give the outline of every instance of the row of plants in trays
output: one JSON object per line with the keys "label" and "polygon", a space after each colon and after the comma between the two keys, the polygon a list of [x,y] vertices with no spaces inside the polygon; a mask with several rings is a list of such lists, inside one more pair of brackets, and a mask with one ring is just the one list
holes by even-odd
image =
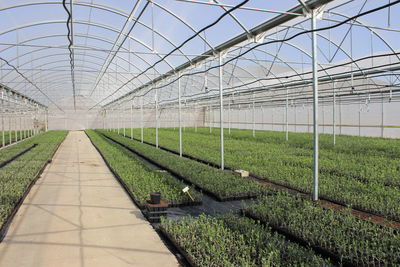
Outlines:
{"label": "row of plants in trays", "polygon": [[[19,141],[31,135],[28,131],[29,130],[21,130],[25,132],[24,133],[18,130],[19,131],[13,131],[13,130],[11,131],[0,131],[0,147],[2,147],[3,143],[3,132],[4,132],[4,140],[5,146],[9,145],[10,143],[15,143],[13,142]],[[10,141],[11,139],[11,142]]]}
{"label": "row of plants in trays", "polygon": [[[2,168],[0,174],[0,186],[1,190],[0,195],[0,220],[1,230],[3,230],[4,225],[15,210],[16,207],[21,199],[30,187],[32,183],[46,164],[51,158],[55,152],[58,146],[64,139],[67,133],[66,131],[50,131],[37,136],[33,138],[38,145],[31,149],[30,151],[19,157]],[[9,148],[4,149],[8,150]]]}
{"label": "row of plants in trays", "polygon": [[[332,151],[321,150],[319,154],[320,166],[320,170],[325,173],[340,175],[366,182],[371,181],[387,185],[400,187],[400,164],[398,158],[390,158],[361,154],[349,154]],[[253,152],[258,154],[267,156],[273,154],[275,159],[282,161],[287,165],[300,166],[298,167],[312,168],[313,164],[312,158],[313,154],[312,149],[298,148],[285,144],[275,144],[255,142],[253,139],[241,139],[229,138],[225,140],[228,154],[230,149],[240,149],[236,152],[243,153],[248,153],[247,144],[249,144],[256,148]],[[192,145],[194,141],[199,141],[218,150],[219,144],[219,136],[211,136],[207,137],[200,133],[190,132],[184,132],[184,142]],[[159,129],[160,144],[165,145],[175,150],[179,148],[179,141],[178,132],[168,129]],[[155,129],[146,129],[145,141],[155,143]],[[130,136],[130,130],[127,135]],[[237,142],[238,146],[234,146]]]}
{"label": "row of plants in trays", "polygon": [[391,228],[380,226],[367,221],[356,218],[350,214],[350,210],[347,214],[340,213],[334,210],[323,208],[315,203],[286,193],[279,193],[275,195],[264,196],[247,204],[243,211],[248,216],[254,219],[257,219],[275,229],[278,229],[303,241],[313,247],[321,248],[334,254],[344,262],[356,266],[394,266],[400,263],[400,235],[398,231]]}
{"label": "row of plants in trays", "polygon": [[[155,169],[141,161],[131,153],[119,145],[108,140],[98,133],[92,130],[85,131],[86,132],[94,145],[95,145],[109,166],[127,186],[131,195],[139,206],[143,207],[149,198],[151,192],[161,192],[162,200],[173,206],[187,204],[191,204],[193,201],[181,190],[187,186],[167,173],[159,172]],[[203,196],[198,192],[194,190],[190,191],[195,203],[199,203]]]}
{"label": "row of plants in trays", "polygon": [[191,264],[195,266],[222,266],[226,267],[230,266],[234,267],[239,266],[332,266],[331,262],[322,258],[311,249],[297,244],[288,240],[283,236],[273,231],[269,226],[263,225],[251,219],[231,214],[226,214],[218,217],[214,217],[203,215],[196,217],[187,216],[176,220],[163,218],[160,228],[175,244],[182,252]]}
{"label": "row of plants in trays", "polygon": [[[376,158],[374,162],[368,165],[363,163],[360,155],[360,163],[353,162],[347,158],[336,159],[335,167],[328,172],[321,170],[319,188],[321,197],[346,205],[395,220],[400,221],[400,191],[398,186],[386,186],[387,182],[398,184],[398,176],[389,177],[385,180],[371,179],[360,180],[349,175],[341,175],[337,172],[345,172],[349,165],[356,166],[360,169],[364,168],[370,172],[376,168],[378,173],[385,168],[393,168],[389,165],[383,168],[387,160]],[[225,166],[234,169],[242,169],[250,171],[254,175],[310,194],[312,187],[312,167],[299,164],[289,163],[303,160],[311,164],[312,157],[304,155],[300,149],[278,144],[266,144],[244,140],[228,139],[225,143]],[[185,132],[183,138],[184,153],[200,159],[218,164],[220,160],[219,147],[219,141],[217,137],[209,137],[191,132]],[[179,146],[178,134],[169,130],[159,129],[159,145],[177,151]],[[151,143],[155,141],[154,129],[146,129],[145,140]],[[321,169],[324,169],[325,158],[321,155],[320,163]]]}
{"label": "row of plants in trays", "polygon": [[10,161],[11,160],[20,154],[29,149],[35,144],[37,143],[36,139],[37,141],[38,136],[37,136],[30,138],[16,144],[12,146],[7,147],[1,150],[0,151],[0,166],[1,166],[6,162]]}
{"label": "row of plants in trays", "polygon": [[[400,158],[400,140],[395,139],[372,137],[365,137],[342,135],[336,135],[336,145],[333,144],[333,134],[320,134],[319,139],[320,149],[323,151],[333,151],[337,153],[345,153],[349,154],[377,156],[391,158]],[[310,133],[299,133],[289,132],[289,141],[286,141],[286,132],[278,131],[257,130],[253,138],[253,131],[246,129],[231,129],[231,134],[229,135],[227,128],[225,130],[225,137],[228,138],[243,140],[250,140],[264,143],[277,144],[284,144],[293,147],[308,149],[312,149],[312,145],[313,135]],[[197,127],[197,133],[208,135],[210,135],[209,127]],[[211,135],[218,136],[220,133],[219,128],[212,128]],[[187,127],[184,131],[191,132],[196,132],[194,128]],[[169,129],[174,130],[174,128]]]}
{"label": "row of plants in trays", "polygon": [[253,197],[259,195],[267,193],[267,189],[256,182],[242,178],[237,175],[220,170],[198,162],[185,158],[181,158],[177,155],[173,154],[143,143],[125,138],[115,133],[102,130],[98,130],[106,136],[115,140],[161,166],[169,170],[178,176],[195,185],[199,188],[215,197],[220,201]]}

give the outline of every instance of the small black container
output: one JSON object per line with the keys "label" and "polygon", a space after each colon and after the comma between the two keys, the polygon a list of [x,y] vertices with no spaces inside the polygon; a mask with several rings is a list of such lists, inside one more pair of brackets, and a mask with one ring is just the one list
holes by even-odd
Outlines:
{"label": "small black container", "polygon": [[151,204],[159,204],[161,200],[161,193],[159,192],[154,192],[150,193],[150,200]]}

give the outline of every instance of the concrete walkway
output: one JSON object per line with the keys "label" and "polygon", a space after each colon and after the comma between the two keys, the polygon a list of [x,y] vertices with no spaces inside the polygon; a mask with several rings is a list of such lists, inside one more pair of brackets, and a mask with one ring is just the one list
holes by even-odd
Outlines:
{"label": "concrete walkway", "polygon": [[143,217],[140,211],[131,201],[112,175],[99,154],[95,149],[84,132],[70,132],[56,154],[52,163],[47,166],[46,170],[28,195],[13,221],[6,237],[0,245],[0,266],[15,267],[46,267],[105,266],[109,267],[132,266],[178,266],[176,259],[165,246],[151,226]]}

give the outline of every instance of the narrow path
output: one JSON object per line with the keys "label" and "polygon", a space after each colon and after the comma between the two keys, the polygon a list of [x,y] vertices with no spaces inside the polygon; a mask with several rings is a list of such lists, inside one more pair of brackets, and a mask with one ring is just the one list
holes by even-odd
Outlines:
{"label": "narrow path", "polygon": [[149,223],[145,220],[140,211],[131,201],[115,179],[94,147],[84,132],[70,132],[53,159],[27,197],[24,202],[11,225],[7,235],[0,245],[0,265],[9,267],[18,266],[42,267],[47,266],[77,266],[81,267],[94,266],[178,266],[177,260],[169,251]]}

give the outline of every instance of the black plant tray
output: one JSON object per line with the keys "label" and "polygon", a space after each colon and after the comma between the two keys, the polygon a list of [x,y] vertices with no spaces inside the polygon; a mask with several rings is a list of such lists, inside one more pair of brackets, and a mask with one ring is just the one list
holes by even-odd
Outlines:
{"label": "black plant tray", "polygon": [[[0,242],[2,242],[7,233],[8,230],[11,223],[17,212],[23,203],[30,191],[33,186],[40,177],[49,162],[50,161],[47,161],[34,177],[27,187],[25,191],[18,201],[14,207],[12,212],[8,215],[6,220],[5,221],[1,226],[0,231]],[[50,159],[54,157],[55,154],[58,150],[60,146],[63,142],[64,141],[66,136],[65,136],[63,140],[59,143],[54,151],[51,156]]]}
{"label": "black plant tray", "polygon": [[291,233],[286,229],[278,227],[267,222],[261,219],[254,215],[250,212],[242,209],[240,213],[243,216],[250,218],[259,222],[272,228],[272,230],[280,234],[285,236],[287,239],[304,247],[308,247],[314,250],[318,254],[325,258],[329,259],[335,264],[339,266],[357,266],[346,259],[342,259],[339,255],[333,252],[327,250],[316,245],[312,245],[303,239]]}
{"label": "black plant tray", "polygon": [[161,233],[168,241],[168,242],[172,244],[177,251],[183,256],[187,264],[192,267],[198,267],[194,260],[179,244],[162,226],[159,226],[158,229]]}
{"label": "black plant tray", "polygon": [[166,166],[159,164],[159,163],[136,151],[122,143],[102,133],[101,133],[104,137],[118,144],[133,153],[145,159],[154,165],[165,170],[174,176],[183,181],[194,186],[196,189],[200,190],[208,195],[221,202],[228,201],[237,200],[241,200],[254,198],[260,195],[261,194],[245,194],[238,196],[221,196],[204,188],[195,182],[194,182],[183,176],[177,173]]}
{"label": "black plant tray", "polygon": [[1,163],[0,164],[0,168],[4,167],[5,166],[10,163],[16,159],[29,151],[38,145],[39,144],[34,144],[32,145],[26,149],[22,151],[16,155],[12,157],[12,158]]}

